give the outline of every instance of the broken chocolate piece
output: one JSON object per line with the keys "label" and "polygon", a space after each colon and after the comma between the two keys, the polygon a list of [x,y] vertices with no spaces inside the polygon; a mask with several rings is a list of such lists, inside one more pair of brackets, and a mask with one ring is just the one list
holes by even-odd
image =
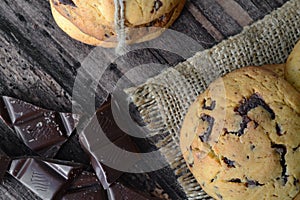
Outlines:
{"label": "broken chocolate piece", "polygon": [[61,196],[64,191],[81,172],[83,168],[82,169],[82,165],[68,162],[57,161],[53,160],[45,160],[33,157],[29,158],[25,158],[13,160],[10,168],[9,173],[42,199],[61,199]]}
{"label": "broken chocolate piece", "polygon": [[67,132],[67,135],[71,135],[77,126],[79,122],[80,116],[78,114],[66,113],[59,113],[65,128]]}
{"label": "broken chocolate piece", "polygon": [[148,200],[160,200],[160,198],[154,197],[151,196],[138,191],[136,191],[132,188],[130,188],[119,182],[115,182],[108,190],[108,194],[109,200]]}
{"label": "broken chocolate piece", "polygon": [[0,183],[3,178],[10,164],[11,160],[0,148]]}
{"label": "broken chocolate piece", "polygon": [[[60,113],[43,109],[23,101],[9,97],[3,97],[3,101],[6,107],[6,111],[10,118],[11,125],[15,130],[19,138],[29,147],[34,151],[39,154],[45,157],[54,157],[60,148],[63,143],[67,141],[68,138],[72,133],[74,129],[78,122],[78,115],[75,115],[67,113]],[[3,109],[1,114],[5,115],[5,109]]]}
{"label": "broken chocolate piece", "polygon": [[204,114],[201,116],[201,120],[204,121],[208,122],[208,126],[205,132],[201,135],[199,137],[202,142],[208,142],[210,136],[213,128],[214,122],[214,118],[208,115]]}
{"label": "broken chocolate piece", "polygon": [[[117,125],[113,118],[110,100],[109,100],[97,110],[96,114],[91,120],[81,134],[80,138],[80,142],[82,146],[91,157],[91,163],[95,171],[97,176],[105,189],[106,189],[117,180],[123,173],[106,165],[102,162],[104,158],[101,156],[110,154],[110,163],[114,163],[116,165],[123,166],[125,163],[119,163],[120,158],[124,157],[118,152],[112,152],[110,148],[109,144],[113,144],[126,151],[133,152],[138,152],[137,148],[135,144],[132,139],[121,130]],[[104,141],[100,134],[102,130],[108,140]]]}
{"label": "broken chocolate piece", "polygon": [[[101,152],[99,156],[97,153],[99,151],[106,154],[106,152],[111,154],[111,162],[112,162],[116,165],[121,165],[124,163],[118,163],[118,158],[123,157],[119,153],[115,154],[111,152],[110,153],[109,147],[107,148],[103,147],[94,152],[90,152],[91,158],[91,163],[97,175],[97,176],[105,189],[106,189],[118,179],[123,173],[122,171],[119,171],[110,167],[109,167],[98,160],[102,160],[101,156]],[[115,145],[127,151],[134,152],[138,152],[137,148],[129,136],[126,135],[113,142]]]}
{"label": "broken chocolate piece", "polygon": [[70,186],[67,190],[62,199],[63,200],[80,200],[85,199],[102,200],[106,200],[107,198],[106,192],[104,190],[97,178],[97,176],[93,173],[88,172],[84,172],[80,175],[76,178],[76,179]]}

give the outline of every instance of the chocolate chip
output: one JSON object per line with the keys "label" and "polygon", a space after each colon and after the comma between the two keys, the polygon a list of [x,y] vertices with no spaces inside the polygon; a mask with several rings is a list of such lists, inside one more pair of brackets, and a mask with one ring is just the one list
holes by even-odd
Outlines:
{"label": "chocolate chip", "polygon": [[287,152],[286,146],[281,144],[276,144],[272,143],[271,146],[273,148],[277,151],[276,152],[280,154],[280,164],[282,168],[282,172],[281,177],[283,181],[283,185],[285,185],[287,182],[288,175],[286,174],[287,170],[286,159],[285,161],[285,156]]}
{"label": "chocolate chip", "polygon": [[245,184],[246,187],[251,187],[261,186],[265,185],[258,182],[258,181],[247,179],[247,182]]}
{"label": "chocolate chip", "polygon": [[76,7],[75,3],[71,0],[59,0],[60,3],[64,5],[69,5],[75,7]]}
{"label": "chocolate chip", "polygon": [[243,116],[242,117],[242,122],[240,124],[240,129],[237,131],[231,131],[225,130],[225,134],[233,134],[239,136],[240,136],[244,134],[244,130],[247,128],[247,124],[252,121],[251,120],[247,115]]}
{"label": "chocolate chip", "polygon": [[221,200],[223,199],[222,195],[221,195],[217,193],[216,192],[217,197]]}
{"label": "chocolate chip", "polygon": [[242,116],[247,115],[248,112],[253,109],[259,106],[263,107],[270,115],[271,119],[275,119],[275,114],[274,112],[269,106],[262,98],[260,95],[255,93],[250,96],[249,99],[245,99],[244,102],[235,110]]}
{"label": "chocolate chip", "polygon": [[276,125],[276,132],[278,136],[282,136],[283,134],[281,128],[277,122]]}
{"label": "chocolate chip", "polygon": [[293,185],[296,186],[297,184],[298,182],[299,184],[299,179],[298,179],[294,177]]}
{"label": "chocolate chip", "polygon": [[293,151],[296,151],[300,146],[299,144],[297,147],[293,148]]}
{"label": "chocolate chip", "polygon": [[230,180],[227,182],[240,183],[241,183],[241,179],[237,178],[235,178]]}
{"label": "chocolate chip", "polygon": [[199,137],[202,142],[207,142],[211,134],[213,128],[214,122],[214,118],[208,115],[204,114],[201,116],[201,120],[208,122],[208,126],[205,132],[201,135]]}
{"label": "chocolate chip", "polygon": [[235,162],[228,159],[229,158],[223,157],[222,160],[223,160],[225,164],[228,164],[226,165],[230,168],[235,168],[235,163],[234,165]]}
{"label": "chocolate chip", "polygon": [[154,1],[153,10],[152,8],[151,13],[154,13],[154,11],[158,11],[163,5],[163,4],[160,0],[156,0]]}
{"label": "chocolate chip", "polygon": [[[216,101],[209,99],[205,99],[204,98],[203,103],[202,109],[209,110],[214,110],[216,105]],[[209,100],[210,105],[207,105],[207,104]]]}
{"label": "chocolate chip", "polygon": [[[244,130],[247,128],[247,124],[252,121],[247,115],[249,111],[259,106],[263,107],[270,115],[271,119],[275,119],[275,113],[259,95],[255,93],[256,94],[252,94],[249,98],[244,100],[239,107],[235,108],[234,111],[240,113],[238,114],[242,117],[242,121],[240,124],[240,129],[237,131],[225,131],[225,134],[234,134],[238,136],[240,136],[244,134]],[[254,120],[255,127],[253,128],[257,128],[259,124],[255,121]]]}

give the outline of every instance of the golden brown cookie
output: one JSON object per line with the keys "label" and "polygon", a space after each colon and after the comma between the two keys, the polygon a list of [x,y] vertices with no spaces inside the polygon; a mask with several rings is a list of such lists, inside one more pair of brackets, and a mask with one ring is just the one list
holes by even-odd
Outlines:
{"label": "golden brown cookie", "polygon": [[300,90],[300,41],[298,41],[298,42],[292,51],[287,60],[285,71],[285,76],[286,80],[290,82],[299,92]]}
{"label": "golden brown cookie", "polygon": [[[86,1],[82,0],[50,0],[53,15],[59,27],[72,37],[85,43],[99,45],[107,47],[115,47],[117,44],[117,33],[115,29],[115,15],[114,17],[115,8],[113,0],[105,0],[101,1],[95,0]],[[152,39],[160,35],[164,30],[163,28],[167,28],[176,20],[184,6],[186,0],[151,0],[147,1],[141,0],[124,0],[125,11],[126,41],[128,43],[141,42]],[[79,36],[87,35],[83,37]],[[72,24],[70,28],[70,23]]]}
{"label": "golden brown cookie", "polygon": [[228,74],[212,83],[206,91],[199,96],[189,109],[182,126],[180,138],[181,150],[189,168],[201,186],[208,194],[216,199],[282,199],[293,199],[298,193],[300,189],[300,103],[300,94],[289,83],[272,72],[259,67],[246,67]]}
{"label": "golden brown cookie", "polygon": [[282,64],[271,64],[260,66],[263,67],[265,69],[269,70],[273,72],[279,76],[280,77],[284,78],[284,74],[285,66],[286,64],[284,63]]}

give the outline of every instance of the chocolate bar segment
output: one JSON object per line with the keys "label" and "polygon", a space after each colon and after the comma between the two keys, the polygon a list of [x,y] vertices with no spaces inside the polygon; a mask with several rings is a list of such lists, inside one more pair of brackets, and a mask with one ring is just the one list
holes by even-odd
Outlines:
{"label": "chocolate bar segment", "polygon": [[154,197],[151,196],[135,190],[132,188],[130,188],[119,182],[117,182],[111,186],[108,190],[108,194],[109,200],[148,200],[160,200],[160,198]]}
{"label": "chocolate bar segment", "polygon": [[[125,155],[121,155],[120,152],[114,152],[110,149],[110,145],[112,144],[126,151],[133,152],[138,152],[138,148],[130,137],[119,128],[113,118],[110,101],[107,101],[96,113],[82,133],[80,135],[80,142],[85,151],[89,154],[91,159],[91,163],[100,181],[105,189],[106,189],[117,180],[124,173],[110,167],[99,161],[105,160],[102,155],[110,155],[109,162],[117,166],[122,166],[126,167],[124,163],[120,163],[120,158],[124,158]],[[103,136],[100,135],[102,130],[106,136],[108,140],[103,140]]]}
{"label": "chocolate bar segment", "polygon": [[97,178],[96,174],[89,172],[84,172],[70,185],[62,199],[63,200],[80,200],[84,199],[103,200],[107,200],[107,196],[106,193]]}
{"label": "chocolate bar segment", "polygon": [[68,162],[64,162],[51,160],[44,160],[37,158],[25,158],[13,160],[10,168],[8,172],[38,196],[43,199],[61,199],[61,196],[74,179],[80,174],[83,169],[82,165],[72,163]]}
{"label": "chocolate bar segment", "polygon": [[0,148],[0,183],[3,178],[10,164],[11,160]]}
{"label": "chocolate bar segment", "polygon": [[80,118],[80,115],[76,114],[68,113],[59,113],[62,120],[64,126],[66,130],[68,136],[70,136],[77,126],[79,122]]}
{"label": "chocolate bar segment", "polygon": [[[7,112],[9,115],[11,124],[17,133],[18,137],[22,139],[24,143],[34,151],[39,154],[45,157],[54,157],[60,148],[63,143],[67,141],[68,137],[71,135],[78,123],[78,115],[67,113],[60,113],[44,109],[38,107],[23,101],[9,97],[3,97],[3,101],[6,107]],[[3,108],[1,114],[5,115],[5,108]]]}

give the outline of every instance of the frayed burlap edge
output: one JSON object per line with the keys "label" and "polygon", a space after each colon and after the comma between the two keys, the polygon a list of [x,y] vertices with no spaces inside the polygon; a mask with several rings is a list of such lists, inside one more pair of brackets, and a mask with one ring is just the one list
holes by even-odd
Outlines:
{"label": "frayed burlap edge", "polygon": [[190,104],[195,100],[197,96],[205,90],[210,83],[218,77],[241,67],[253,65],[258,66],[266,64],[282,63],[285,62],[290,52],[297,41],[300,37],[300,0],[291,0],[275,11],[268,15],[263,19],[245,28],[241,33],[222,42],[210,49],[198,53],[191,58],[173,68],[168,69],[159,75],[150,79],[144,84],[138,87],[127,89],[126,91],[130,96],[133,102],[137,107],[150,132],[156,134],[167,133],[166,137],[155,144],[160,150],[162,154],[170,165],[178,179],[179,183],[183,189],[188,199],[209,199],[209,197],[201,188],[187,168],[179,147],[179,137],[180,127],[186,113]]}

